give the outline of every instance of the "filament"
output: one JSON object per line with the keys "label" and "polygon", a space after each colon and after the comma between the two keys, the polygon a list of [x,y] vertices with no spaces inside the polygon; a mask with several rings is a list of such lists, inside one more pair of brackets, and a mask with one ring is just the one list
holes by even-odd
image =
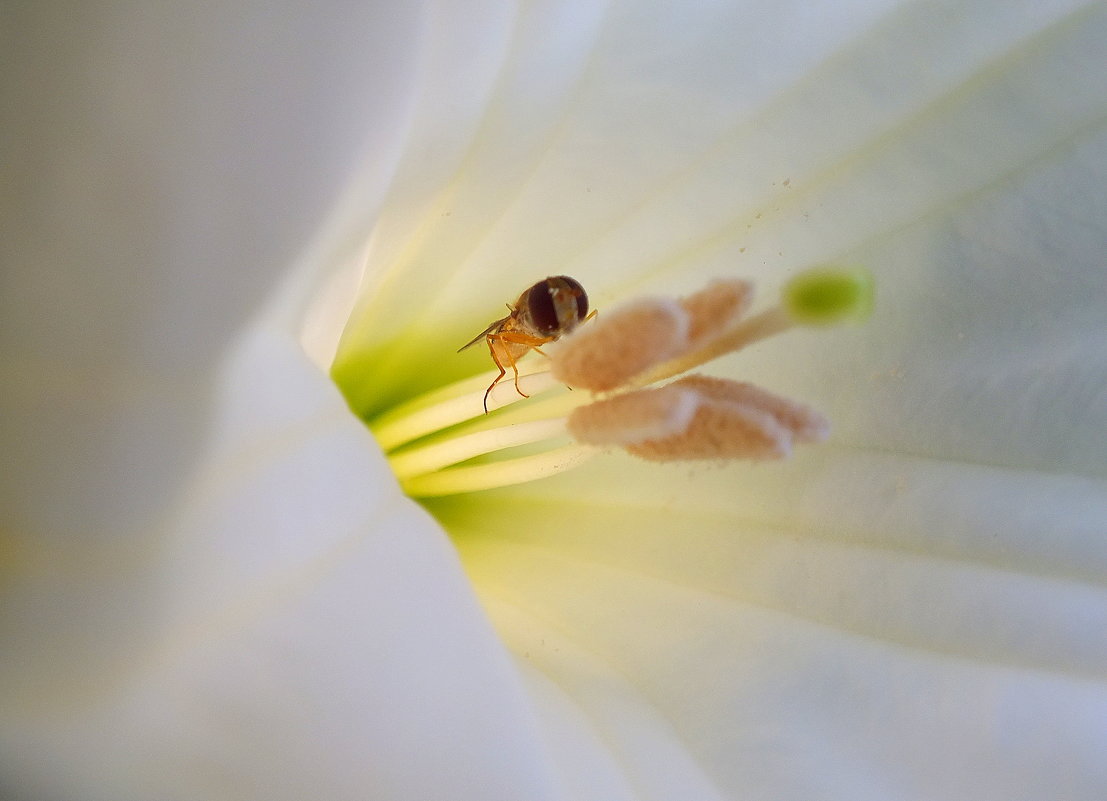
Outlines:
{"label": "filament", "polygon": [[566,435],[566,421],[564,417],[524,423],[519,423],[453,437],[444,441],[407,450],[390,456],[390,463],[394,472],[401,481],[488,453],[512,447],[533,443]]}
{"label": "filament", "polygon": [[408,495],[415,497],[434,497],[480,491],[523,483],[557,474],[584,463],[598,450],[577,444],[572,444],[557,449],[529,456],[478,465],[454,467],[420,475],[406,480],[401,480],[401,486]]}

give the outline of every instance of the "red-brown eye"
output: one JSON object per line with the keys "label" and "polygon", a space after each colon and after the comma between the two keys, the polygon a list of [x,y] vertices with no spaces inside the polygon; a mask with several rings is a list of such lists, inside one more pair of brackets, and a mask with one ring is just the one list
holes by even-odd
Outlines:
{"label": "red-brown eye", "polygon": [[567,276],[553,276],[535,284],[524,293],[526,300],[525,314],[528,321],[538,333],[551,337],[555,337],[570,331],[588,315],[588,301],[586,293],[580,283]]}
{"label": "red-brown eye", "polygon": [[538,330],[548,335],[556,335],[571,330],[588,315],[588,300],[587,295],[581,284],[568,276],[554,276],[536,284],[528,291],[527,310],[530,319]]}
{"label": "red-brown eye", "polygon": [[574,279],[567,276],[558,276],[556,280],[563,283],[564,288],[575,298],[576,306],[576,320],[572,320],[573,324],[580,322],[587,316],[589,307],[588,297],[582,285]]}
{"label": "red-brown eye", "polygon": [[554,303],[551,282],[555,279],[545,279],[532,286],[527,293],[527,310],[530,321],[537,330],[545,334],[551,334],[557,331],[560,327],[557,311]]}

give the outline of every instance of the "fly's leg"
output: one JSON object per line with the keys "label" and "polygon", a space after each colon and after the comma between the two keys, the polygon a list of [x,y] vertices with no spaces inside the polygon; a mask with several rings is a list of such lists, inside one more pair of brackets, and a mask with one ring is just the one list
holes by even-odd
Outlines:
{"label": "fly's leg", "polygon": [[[538,337],[519,331],[512,330],[502,331],[487,335],[487,342],[494,362],[501,372],[489,387],[485,394],[485,412],[487,413],[487,399],[492,389],[496,386],[506,373],[505,365],[497,354],[495,345],[500,343],[507,364],[512,370],[514,374],[514,386],[520,396],[526,398],[531,397],[522,390],[519,383],[520,379],[515,351],[510,345],[523,345],[546,356],[539,346],[552,341],[557,337]],[[519,356],[526,355],[525,351]]]}
{"label": "fly's leg", "polygon": [[490,353],[493,360],[499,370],[499,374],[488,387],[484,396],[483,404],[484,408],[484,413],[488,414],[487,402],[489,394],[507,372],[497,356],[494,346],[494,336],[491,335],[487,337],[487,343],[489,347]]}
{"label": "fly's leg", "polygon": [[[497,338],[502,342],[525,345],[545,356],[538,346],[553,340],[549,337],[536,337],[517,331],[508,331],[499,333]],[[505,354],[514,372],[514,381],[517,392],[523,397],[531,397],[522,391],[519,385],[519,375],[516,360],[510,349],[505,348]]]}
{"label": "fly's leg", "polygon": [[509,360],[514,373],[514,384],[517,391],[523,398],[530,398],[527,394],[522,391],[519,385],[519,375],[516,361],[510,351],[506,351]]}
{"label": "fly's leg", "polygon": [[[517,367],[517,361],[509,348],[504,348],[504,353],[514,374],[514,384],[517,391],[524,398],[530,397],[520,389],[519,384],[519,375]],[[501,371],[501,374],[493,384],[494,386],[506,372],[504,368],[494,354],[493,357]],[[514,342],[514,338],[502,334],[498,337],[501,341]]]}

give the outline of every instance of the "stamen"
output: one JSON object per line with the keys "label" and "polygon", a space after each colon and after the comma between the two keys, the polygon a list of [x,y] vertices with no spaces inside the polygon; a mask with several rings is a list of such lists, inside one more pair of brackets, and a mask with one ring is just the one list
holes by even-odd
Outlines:
{"label": "stamen", "polygon": [[598,322],[565,338],[560,348],[552,356],[551,370],[554,376],[572,386],[603,393],[626,385],[643,386],[677,375],[752,342],[792,327],[794,321],[781,309],[774,309],[743,322],[742,317],[752,301],[752,288],[748,282],[737,280],[716,280],[699,292],[678,301],[656,298],[643,299],[606,315]]}
{"label": "stamen", "polygon": [[680,304],[691,317],[689,336],[690,344],[694,347],[699,347],[706,340],[714,337],[719,332],[728,328],[747,312],[753,300],[753,288],[749,282],[737,279],[718,279],[713,281],[703,290],[680,300]]}
{"label": "stamen", "polygon": [[660,389],[635,390],[576,409],[570,415],[568,429],[578,441],[599,445],[622,445],[628,452],[653,461],[748,458],[759,460],[779,458],[789,455],[793,441],[819,441],[828,433],[828,422],[811,409],[748,384],[698,375],[683,378]]}
{"label": "stamen", "polygon": [[684,377],[669,385],[697,392],[701,398],[757,409],[771,416],[788,431],[791,438],[803,442],[819,442],[825,440],[829,433],[829,421],[815,410],[803,404],[767,391],[752,384],[698,374]]}
{"label": "stamen", "polygon": [[[426,497],[472,492],[526,482],[567,470],[587,460],[600,447],[616,446],[650,461],[705,459],[774,459],[788,456],[794,442],[817,442],[828,436],[828,422],[812,409],[749,384],[701,375],[687,375],[662,387],[643,388],[799,324],[823,324],[862,316],[871,306],[872,282],[863,271],[820,270],[802,274],[785,286],[781,304],[751,317],[744,317],[753,295],[749,283],[737,280],[717,281],[681,300],[644,299],[603,315],[550,348],[551,359],[519,365],[520,387],[530,397],[563,384],[598,392],[624,391],[598,401],[583,393],[562,393],[503,416],[483,414],[483,395],[493,373],[466,379],[395,408],[369,423],[407,494]],[[524,456],[477,464],[458,464],[503,449],[539,443],[548,450]],[[512,382],[498,383],[489,397],[490,410],[524,400]],[[397,450],[410,442],[466,424],[454,436]],[[496,423],[522,417],[525,421],[496,427]],[[562,446],[569,436],[577,442]]]}
{"label": "stamen", "polygon": [[659,365],[635,382],[639,386],[673,377],[727,354],[741,349],[760,340],[765,339],[793,328],[795,324],[791,317],[780,307],[774,307],[752,317],[741,320],[710,338],[700,347]]}
{"label": "stamen", "polygon": [[566,435],[565,418],[554,419],[509,425],[450,438],[444,441],[404,451],[390,455],[390,463],[394,472],[401,481],[423,473],[427,473],[485,454],[508,448]]}
{"label": "stamen", "polygon": [[[388,451],[425,436],[483,416],[483,399],[487,386],[496,371],[488,371],[418,397],[392,409],[370,422],[370,427],[381,448]],[[519,364],[520,386],[531,397],[562,385],[549,375],[549,366],[546,360]],[[500,382],[489,396],[489,409],[494,410],[525,399],[516,392],[512,382]]]}
{"label": "stamen", "polygon": [[644,298],[597,318],[593,323],[581,327],[563,340],[563,344],[551,357],[551,371],[554,377],[571,386],[603,393],[622,386],[654,365],[668,359],[686,349],[691,322],[688,312],[677,302],[662,298]]}
{"label": "stamen", "polygon": [[401,486],[408,495],[415,497],[433,497],[487,490],[527,482],[559,473],[579,465],[597,453],[595,449],[577,444],[572,444],[550,451],[530,456],[479,465],[456,467],[418,476],[401,482]]}
{"label": "stamen", "polygon": [[[871,274],[860,268],[844,269],[820,268],[801,273],[784,286],[781,303],[749,318],[739,319],[739,313],[716,321],[720,328],[715,336],[707,336],[701,345],[693,341],[689,350],[654,368],[634,380],[634,386],[643,386],[681,374],[722,356],[800,325],[826,326],[849,321],[857,322],[865,319],[873,307],[874,286]],[[721,294],[728,288],[728,282],[718,282],[707,287],[700,295],[715,291]],[[688,303],[700,297],[694,294],[683,302]]]}
{"label": "stamen", "polygon": [[771,415],[755,407],[719,401],[701,396],[699,405],[691,424],[684,432],[664,439],[652,440],[627,447],[628,452],[651,461],[665,461],[744,458],[758,460],[781,458],[788,456],[791,450],[791,439],[788,431]]}
{"label": "stamen", "polygon": [[[562,363],[585,364],[579,384],[591,389],[624,389],[623,394],[572,410],[567,428],[578,441],[596,445],[616,445],[647,459],[659,461],[723,458],[777,459],[789,454],[793,442],[819,442],[827,436],[829,425],[823,417],[805,406],[744,383],[702,376],[687,376],[661,389],[641,390],[645,386],[681,374],[718,357],[801,324],[825,324],[864,317],[872,307],[872,281],[866,271],[820,269],[801,274],[785,285],[781,304],[752,317],[743,318],[752,294],[750,286],[744,281],[718,281],[678,302],[689,318],[688,338],[674,342],[673,353],[664,361],[654,361],[647,370],[637,371],[647,359],[640,359],[633,370],[620,372],[616,382],[587,372],[610,370],[603,357],[604,345],[643,338],[650,332],[627,326],[618,312],[608,315],[609,326],[592,331],[594,339],[581,342],[570,336],[553,359],[553,373],[564,376]],[[652,339],[648,355],[656,359],[666,348]],[[661,301],[650,301],[654,309],[662,308]]]}
{"label": "stamen", "polygon": [[567,430],[578,442],[600,446],[624,446],[672,436],[687,429],[699,405],[697,392],[681,389],[675,383],[661,388],[632,391],[594,402],[573,410],[568,417]]}

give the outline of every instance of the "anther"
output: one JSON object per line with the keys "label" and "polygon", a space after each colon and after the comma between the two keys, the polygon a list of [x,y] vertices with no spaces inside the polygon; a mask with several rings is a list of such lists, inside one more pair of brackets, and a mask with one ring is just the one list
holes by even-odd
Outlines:
{"label": "anther", "polygon": [[676,301],[664,298],[643,298],[606,314],[590,326],[581,328],[564,340],[563,346],[553,358],[551,369],[553,376],[568,385],[597,392],[606,392],[624,386],[657,365],[673,360],[701,347],[726,331],[744,315],[752,300],[752,287],[748,282],[739,280],[716,280],[699,292]]}
{"label": "anther", "polygon": [[633,391],[613,396],[573,410],[567,419],[567,430],[574,439],[584,444],[599,446],[626,446],[676,435],[686,430],[690,424],[699,404],[699,399],[695,390],[685,390],[672,384],[662,387]]}
{"label": "anther", "polygon": [[688,312],[676,301],[662,298],[643,298],[614,311],[600,316],[587,326],[582,326],[564,340],[562,347],[552,354],[551,373],[556,379],[574,387],[600,392],[610,391],[624,385],[656,364],[668,360],[686,349],[691,322]]}
{"label": "anther", "polygon": [[552,375],[568,384],[599,392],[623,392],[574,409],[567,422],[567,431],[581,444],[620,447],[643,458],[658,461],[697,459],[772,459],[787,456],[795,442],[819,442],[828,435],[828,422],[812,409],[749,384],[699,375],[687,376],[660,388],[642,389],[799,324],[820,325],[864,317],[872,307],[872,278],[863,270],[818,269],[801,274],[786,284],[781,303],[747,319],[753,289],[745,280],[712,281],[704,290],[679,300],[648,299],[607,314],[603,322],[567,338],[552,361]]}
{"label": "anther", "polygon": [[737,279],[718,279],[708,284],[706,288],[690,296],[680,299],[679,303],[690,316],[689,345],[696,348],[730,326],[745,314],[751,304],[753,296],[753,288],[749,282]]}
{"label": "anther", "polygon": [[816,411],[748,384],[698,375],[686,377],[658,389],[635,390],[576,409],[569,416],[568,430],[578,441],[586,444],[621,446],[631,453],[652,461],[668,461],[706,459],[775,459],[789,455],[794,441],[811,442],[824,439],[830,426]]}
{"label": "anther", "polygon": [[829,422],[820,414],[806,405],[775,394],[749,383],[735,381],[703,375],[691,375],[682,378],[670,385],[696,391],[703,398],[749,408],[755,408],[767,414],[789,432],[790,438],[800,442],[820,442],[829,435]]}

